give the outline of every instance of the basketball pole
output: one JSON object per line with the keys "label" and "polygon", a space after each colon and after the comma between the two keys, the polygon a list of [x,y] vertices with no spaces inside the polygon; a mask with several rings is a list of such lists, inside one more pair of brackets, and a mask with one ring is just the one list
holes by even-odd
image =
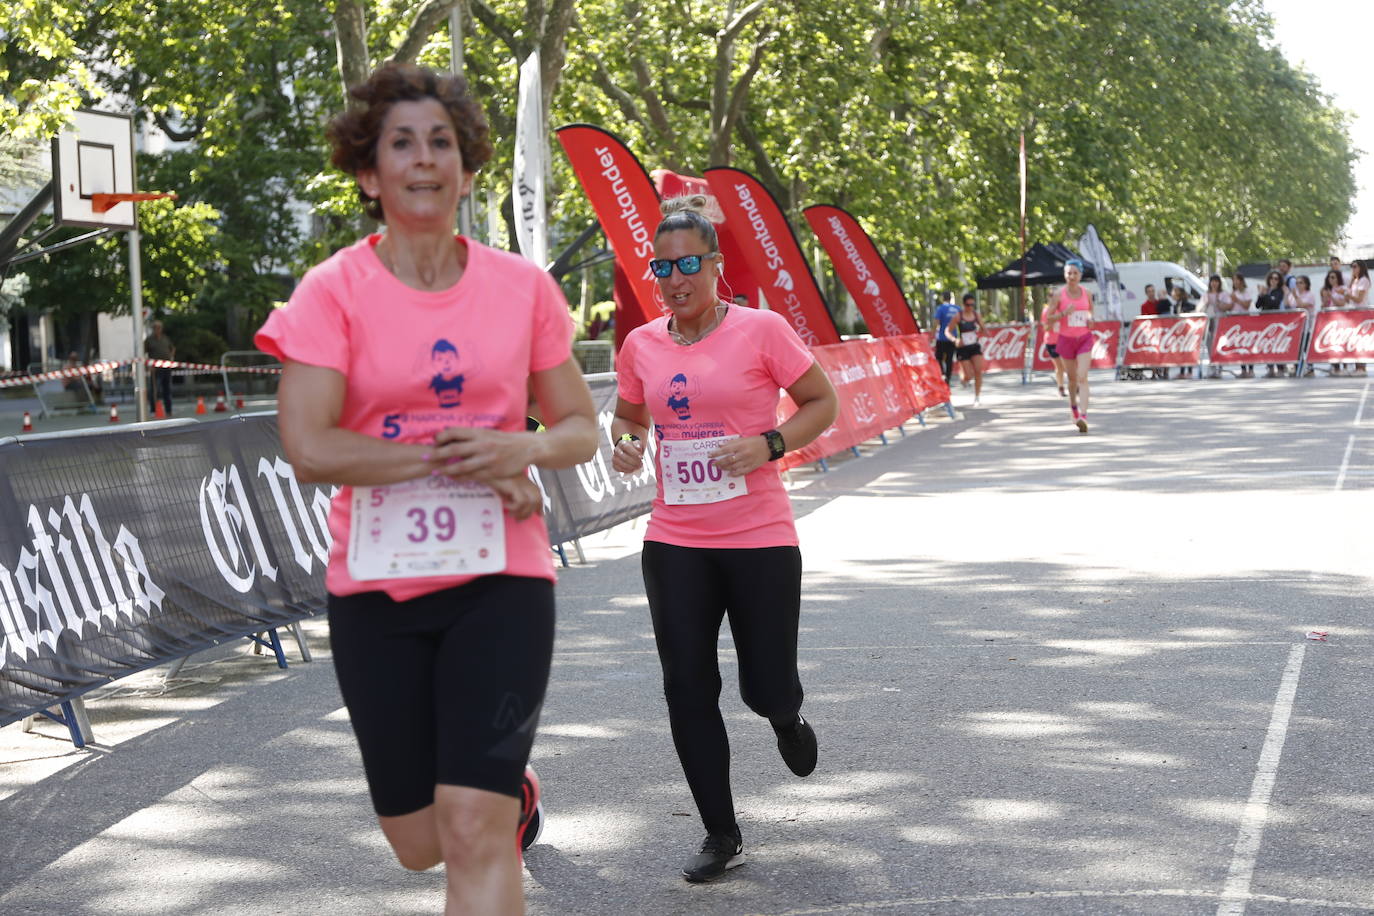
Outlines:
{"label": "basketball pole", "polygon": [[[129,276],[130,280],[134,353],[134,389],[138,422],[146,422],[148,418],[147,375],[145,356],[142,307],[141,236],[139,227],[137,202],[131,202],[134,211],[133,226],[128,233]],[[130,160],[131,180],[130,191],[135,191],[139,188],[137,176],[137,156],[139,144],[138,132],[133,131],[133,153]]]}
{"label": "basketball pole", "polygon": [[142,309],[141,244],[141,234],[135,216],[135,228],[128,231],[128,250],[134,348],[134,394],[137,406],[136,413],[138,422],[148,421],[147,387],[147,369],[144,359],[145,354]]}

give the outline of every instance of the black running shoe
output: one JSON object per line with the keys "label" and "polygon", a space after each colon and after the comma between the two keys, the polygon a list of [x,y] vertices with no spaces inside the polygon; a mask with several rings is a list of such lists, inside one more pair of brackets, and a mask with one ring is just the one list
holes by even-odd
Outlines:
{"label": "black running shoe", "polygon": [[698,853],[686,862],[681,873],[688,882],[697,883],[707,882],[720,878],[727,870],[744,864],[744,859],[741,835],[737,832],[732,834],[726,833],[708,834],[702,844]]}
{"label": "black running shoe", "polygon": [[779,753],[791,771],[799,777],[804,777],[815,771],[818,755],[817,739],[813,727],[799,714],[796,722],[791,726],[777,731]]}
{"label": "black running shoe", "polygon": [[521,789],[521,809],[517,832],[518,843],[522,854],[540,837],[544,824],[544,812],[541,797],[540,783],[537,774],[532,767],[526,766]]}

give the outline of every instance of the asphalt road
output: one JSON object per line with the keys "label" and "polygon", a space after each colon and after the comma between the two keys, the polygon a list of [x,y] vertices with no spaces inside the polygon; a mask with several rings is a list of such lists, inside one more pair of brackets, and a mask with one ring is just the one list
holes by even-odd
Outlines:
{"label": "asphalt road", "polygon": [[[561,574],[558,656],[534,760],[544,781],[549,826],[526,860],[530,914],[1241,914],[1374,913],[1374,633],[1369,582],[1374,511],[1374,404],[1368,379],[1113,382],[1096,378],[1092,433],[1080,437],[1051,385],[996,378],[976,410],[959,390],[960,420],[936,418],[820,472],[799,471],[793,493],[806,567],[801,666],[822,759],[815,775],[799,781],[780,763],[769,727],[740,703],[728,632],[722,635],[723,693],[747,863],[714,885],[687,886],[677,872],[702,835],[671,745],[638,567],[639,524],[587,539],[588,561]],[[356,754],[329,666],[321,623],[309,623],[316,661],[282,671],[243,650],[195,659],[174,682],[155,672],[118,682],[89,704],[98,747],[75,753],[55,726],[0,729],[0,911],[6,914],[439,913],[443,875],[406,873],[394,864],[370,816]]]}

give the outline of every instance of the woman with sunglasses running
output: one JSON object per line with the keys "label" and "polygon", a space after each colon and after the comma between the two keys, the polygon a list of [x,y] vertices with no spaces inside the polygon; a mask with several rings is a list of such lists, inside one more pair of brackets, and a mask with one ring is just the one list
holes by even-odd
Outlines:
{"label": "woman with sunglasses running", "polygon": [[[741,695],[750,709],[771,722],[782,758],[795,775],[806,776],[816,767],[817,741],[811,725],[800,715],[803,693],[797,668],[801,560],[791,506],[775,460],[813,440],[835,420],[838,396],[815,360],[785,319],[773,312],[727,305],[716,293],[723,266],[715,229],[705,215],[706,197],[697,195],[665,202],[650,264],[668,314],[630,332],[617,358],[619,397],[611,432],[617,437],[612,467],[626,475],[640,470],[652,427],[656,451],[657,490],[642,552],[642,569],[661,666],[673,740],[707,836],[681,871],[688,882],[712,881],[743,861],[743,845],[731,791],[729,742],[719,706],[721,683],[716,647],[722,620],[727,614],[737,654]],[[776,424],[779,388],[785,389],[799,410],[782,424]]]}

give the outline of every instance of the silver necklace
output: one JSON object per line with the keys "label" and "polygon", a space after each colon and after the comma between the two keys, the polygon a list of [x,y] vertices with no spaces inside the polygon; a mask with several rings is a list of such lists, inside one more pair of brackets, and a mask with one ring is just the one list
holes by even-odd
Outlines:
{"label": "silver necklace", "polygon": [[699,342],[716,329],[720,324],[728,309],[728,304],[721,303],[715,306],[715,313],[713,321],[699,334],[695,337],[690,339],[680,333],[675,329],[676,317],[671,318],[668,327],[668,332],[672,340],[679,345],[686,346]]}

